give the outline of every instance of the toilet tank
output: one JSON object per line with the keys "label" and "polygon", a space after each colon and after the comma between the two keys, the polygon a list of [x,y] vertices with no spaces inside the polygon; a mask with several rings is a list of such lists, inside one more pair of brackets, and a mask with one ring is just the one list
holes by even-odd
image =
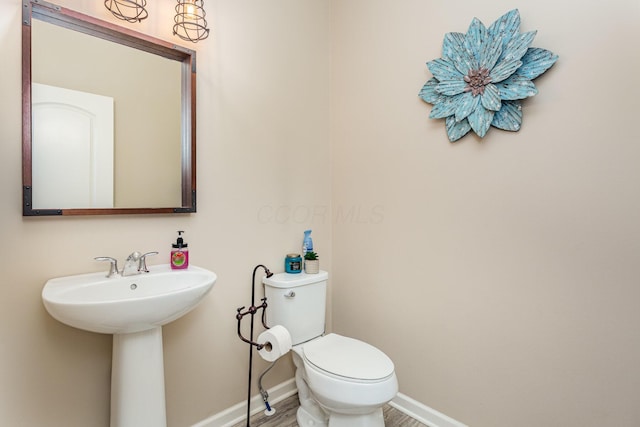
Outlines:
{"label": "toilet tank", "polygon": [[303,272],[298,274],[278,273],[269,278],[262,278],[265,286],[265,295],[267,299],[266,322],[268,326],[282,325],[290,332],[293,345],[305,342],[322,335],[325,329],[326,290],[328,274],[325,270],[315,274],[307,274]]}

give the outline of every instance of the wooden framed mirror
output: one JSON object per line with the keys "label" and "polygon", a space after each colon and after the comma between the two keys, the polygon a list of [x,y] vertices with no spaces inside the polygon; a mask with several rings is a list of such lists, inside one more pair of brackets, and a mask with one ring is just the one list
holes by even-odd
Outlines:
{"label": "wooden framed mirror", "polygon": [[23,216],[182,213],[196,212],[196,59],[194,51],[41,0],[23,0],[22,32],[23,54],[22,65],[23,97]]}

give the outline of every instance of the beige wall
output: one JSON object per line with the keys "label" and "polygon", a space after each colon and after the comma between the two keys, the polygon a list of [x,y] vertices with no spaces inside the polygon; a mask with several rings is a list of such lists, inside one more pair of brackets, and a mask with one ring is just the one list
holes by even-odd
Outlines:
{"label": "beige wall", "polygon": [[[615,0],[609,3],[540,1],[534,3],[406,0],[268,1],[208,2],[213,36],[198,45],[198,214],[187,216],[88,218],[21,218],[20,213],[20,3],[0,2],[0,40],[5,64],[0,85],[0,169],[4,173],[0,232],[4,239],[0,334],[0,419],[10,426],[107,426],[110,337],[78,331],[53,321],[43,309],[38,296],[46,278],[103,268],[92,260],[93,255],[125,256],[130,250],[161,250],[160,261],[167,257],[174,230],[186,228],[193,263],[217,271],[220,281],[198,309],[164,329],[169,426],[186,427],[245,398],[246,348],[235,336],[235,309],[250,302],[250,270],[261,261],[281,271],[282,255],[299,247],[301,230],[313,227],[315,244],[332,276],[334,330],[376,343],[395,360],[402,392],[473,427],[634,427],[640,415],[636,400],[640,377],[635,365],[640,358],[637,257],[640,252],[636,119],[640,90],[632,75],[640,64],[640,12],[636,0]],[[539,30],[535,44],[560,54],[560,61],[537,82],[541,93],[525,103],[523,130],[514,134],[492,129],[482,143],[470,135],[454,145],[447,142],[443,122],[427,119],[430,107],[416,96],[430,75],[423,63],[439,56],[444,32],[465,31],[473,15],[488,24],[515,5],[521,9],[524,30]],[[153,9],[142,30],[170,40],[170,16]],[[268,380],[270,386],[291,376],[291,366],[284,366]],[[67,0],[76,9],[88,8],[79,0]],[[99,1],[94,13],[105,18]]]}
{"label": "beige wall", "polygon": [[[0,168],[2,175],[0,217],[2,244],[0,295],[0,424],[15,427],[108,427],[111,337],[76,330],[51,319],[41,304],[40,293],[46,278],[105,269],[92,258],[104,254],[122,259],[133,250],[159,250],[161,254],[150,263],[168,262],[170,243],[175,240],[175,230],[186,230],[192,263],[215,271],[219,278],[212,292],[197,309],[164,329],[168,416],[170,427],[187,427],[246,398],[247,348],[236,336],[236,308],[250,303],[252,269],[260,262],[282,272],[285,253],[300,250],[303,230],[311,227],[325,268],[331,269],[330,227],[329,134],[329,72],[328,2],[256,1],[206,2],[213,36],[195,46],[198,57],[198,211],[195,215],[50,218],[22,218],[21,213],[21,26],[21,1],[0,1],[0,46],[3,68],[0,83]],[[150,16],[140,30],[171,41],[172,2],[149,2]],[[108,20],[102,2],[64,0],[59,3]],[[264,379],[267,387],[292,378],[292,367],[284,363]],[[255,372],[267,365],[258,361]]]}
{"label": "beige wall", "polygon": [[[395,361],[402,392],[473,427],[634,427],[639,423],[640,297],[640,180],[638,130],[640,87],[633,76],[640,65],[640,7],[637,0],[591,2],[543,0],[533,2],[493,1],[351,0],[332,2],[333,72],[332,130],[333,212],[361,207],[363,216],[336,221],[333,232],[333,297],[334,331],[361,337],[383,348]],[[540,93],[524,103],[523,129],[515,134],[492,129],[483,141],[469,135],[455,144],[448,143],[443,122],[427,118],[431,107],[416,96],[430,75],[424,63],[440,56],[443,35],[452,31],[465,32],[474,15],[488,25],[515,6],[521,11],[523,31],[538,30],[534,44],[561,55],[557,64],[537,81]]]}

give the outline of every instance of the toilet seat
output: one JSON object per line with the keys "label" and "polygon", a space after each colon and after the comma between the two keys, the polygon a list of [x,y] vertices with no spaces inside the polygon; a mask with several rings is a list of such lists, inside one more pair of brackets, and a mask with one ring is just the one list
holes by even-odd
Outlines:
{"label": "toilet seat", "polygon": [[387,378],[394,374],[394,365],[390,358],[380,350],[370,344],[351,338],[332,333],[307,343],[304,345],[303,356],[305,360],[315,368],[334,376],[357,381],[378,381]]}

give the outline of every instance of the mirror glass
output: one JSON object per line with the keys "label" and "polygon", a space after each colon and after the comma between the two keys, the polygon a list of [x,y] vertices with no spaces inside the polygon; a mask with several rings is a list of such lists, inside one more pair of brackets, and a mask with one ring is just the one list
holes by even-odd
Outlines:
{"label": "mirror glass", "polygon": [[26,15],[23,24],[23,165],[24,215],[73,215],[195,212],[195,52],[50,4],[25,0]]}

